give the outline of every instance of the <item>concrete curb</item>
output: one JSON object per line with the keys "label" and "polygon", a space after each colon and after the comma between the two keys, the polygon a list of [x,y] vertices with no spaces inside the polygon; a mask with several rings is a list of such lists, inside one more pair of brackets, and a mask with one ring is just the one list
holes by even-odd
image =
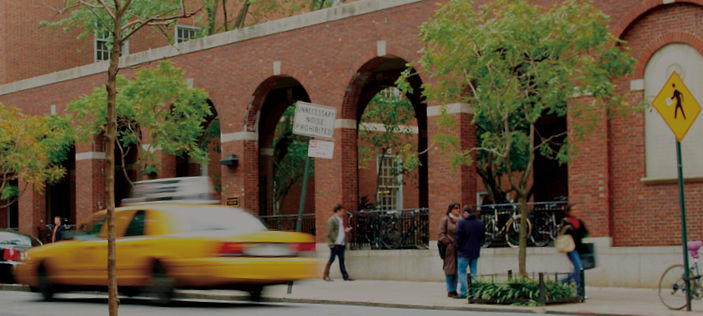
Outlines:
{"label": "concrete curb", "polygon": [[[477,305],[471,304],[456,306],[391,303],[379,302],[306,298],[269,297],[263,296],[261,302],[315,304],[338,305],[363,306],[390,308],[413,309],[436,310],[474,311],[485,312],[504,312],[538,314],[554,314],[580,316],[586,315],[601,316],[650,316],[654,315],[650,313],[633,312],[629,313],[606,313],[602,312],[585,310],[571,311],[560,310],[552,306],[542,307],[531,307],[496,305]],[[202,299],[226,301],[249,301],[248,295],[213,293],[206,291],[186,290],[176,292],[173,298],[182,299]],[[17,291],[30,292],[29,286],[14,284],[0,284],[0,291]],[[676,315],[701,315],[701,313],[691,312],[677,312]],[[90,294],[103,294],[99,292],[90,292]]]}

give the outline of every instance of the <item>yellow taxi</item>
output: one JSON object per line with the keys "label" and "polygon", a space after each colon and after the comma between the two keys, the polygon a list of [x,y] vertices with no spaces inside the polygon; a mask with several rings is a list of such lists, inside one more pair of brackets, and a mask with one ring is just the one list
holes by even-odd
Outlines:
{"label": "yellow taxi", "polygon": [[[308,234],[268,230],[257,218],[242,210],[223,206],[178,204],[144,204],[117,208],[115,214],[116,250],[116,271],[118,291],[129,296],[148,294],[155,296],[158,302],[165,304],[171,300],[174,289],[235,289],[249,292],[252,300],[259,300],[264,286],[317,277],[318,273],[314,237]],[[14,276],[18,283],[29,285],[32,291],[39,292],[49,301],[54,293],[83,290],[105,290],[107,286],[107,239],[106,210],[95,214],[85,223],[78,225],[78,230],[68,240],[29,249],[21,254],[21,264],[14,267]]]}

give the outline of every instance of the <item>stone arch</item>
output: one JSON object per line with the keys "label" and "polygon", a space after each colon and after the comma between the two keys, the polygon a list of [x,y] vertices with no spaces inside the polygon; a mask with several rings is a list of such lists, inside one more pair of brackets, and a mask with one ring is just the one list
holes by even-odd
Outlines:
{"label": "stone arch", "polygon": [[61,216],[68,223],[73,224],[77,224],[76,211],[76,151],[75,146],[71,146],[71,148],[67,154],[66,159],[61,163],[66,172],[65,176],[59,182],[52,184],[47,184],[45,189],[46,217],[46,223],[53,223],[53,216]]}
{"label": "stone arch", "polygon": [[650,11],[660,6],[664,6],[676,3],[688,3],[703,6],[703,0],[678,0],[675,2],[665,4],[660,0],[645,0],[636,5],[632,6],[630,10],[625,15],[618,19],[618,21],[612,28],[613,34],[619,38],[621,38],[634,23],[638,19]]}
{"label": "stone arch", "polygon": [[661,34],[648,42],[639,57],[637,67],[635,70],[635,76],[641,79],[644,75],[647,64],[653,55],[662,48],[667,45],[674,43],[681,43],[686,44],[694,48],[703,55],[703,38],[689,32],[676,30],[668,31],[663,34]]}
{"label": "stone arch", "polygon": [[[357,136],[359,122],[369,101],[379,92],[386,88],[396,86],[395,82],[407,67],[407,60],[394,55],[387,55],[379,57],[374,57],[364,63],[352,77],[343,100],[341,119],[352,120],[356,125]],[[416,70],[412,69],[413,76],[408,79],[414,92],[405,95],[411,102],[416,115],[418,130],[418,149],[421,153],[427,148],[428,144],[427,130],[428,128],[426,103],[421,93],[422,80]],[[428,163],[427,154],[420,155],[421,166],[418,171],[419,207],[428,207]],[[354,145],[345,147],[343,155],[358,165],[358,148],[357,137],[353,138]],[[343,177],[350,177],[345,179],[344,183],[354,182],[359,187],[359,180],[358,169],[359,168],[343,168],[350,171],[354,170],[353,174],[344,173]]]}
{"label": "stone arch", "polygon": [[[276,127],[287,108],[298,101],[311,102],[308,92],[296,78],[289,76],[282,75],[268,78],[258,86],[252,98],[245,117],[245,131],[257,133],[258,145],[258,155],[255,159],[258,163],[259,193],[259,215],[273,215],[274,203],[274,143],[276,136]],[[306,198],[306,209],[314,208],[314,180],[309,180]],[[286,197],[287,205],[298,205],[294,202],[299,202],[299,198],[289,198],[297,195],[293,192]]]}

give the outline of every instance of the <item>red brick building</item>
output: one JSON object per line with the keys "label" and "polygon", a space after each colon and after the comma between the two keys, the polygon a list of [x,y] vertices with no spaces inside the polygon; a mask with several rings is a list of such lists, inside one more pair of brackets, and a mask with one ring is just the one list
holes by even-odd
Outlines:
{"label": "red brick building", "polygon": [[[357,168],[358,122],[368,101],[376,92],[393,85],[406,63],[418,59],[418,25],[431,18],[436,0],[363,0],[333,8],[274,21],[169,46],[161,39],[148,40],[145,33],[130,41],[128,55],[122,57],[123,74],[130,75],[139,67],[147,67],[165,57],[184,69],[193,86],[207,90],[221,123],[221,154],[213,153],[206,172],[220,181],[222,198],[237,196],[246,209],[258,215],[267,196],[264,181],[268,177],[275,125],[284,109],[298,100],[337,107],[334,160],[316,160],[313,204],[319,233],[335,204],[341,203],[351,210],[356,209],[365,177]],[[672,137],[653,112],[639,111],[627,118],[609,118],[609,113],[602,113],[601,127],[578,147],[580,154],[558,172],[547,164],[533,178],[542,191],[537,199],[548,199],[566,192],[571,202],[583,203],[584,216],[593,236],[609,238],[614,246],[675,246],[680,240],[679,208]],[[74,40],[75,35],[38,27],[39,20],[52,18],[53,12],[43,7],[40,1],[0,1],[0,103],[18,106],[33,114],[60,112],[70,100],[103,83],[107,64],[95,61],[96,43]],[[700,101],[703,67],[703,0],[614,1],[597,0],[593,3],[611,17],[611,32],[622,40],[639,62],[635,74],[616,82],[619,89],[635,104],[656,93],[671,72],[677,70]],[[26,192],[19,201],[17,222],[21,231],[35,234],[53,208],[69,208],[71,221],[78,221],[105,207],[104,178],[104,147],[98,135],[96,143],[76,144],[74,156],[66,163],[70,176],[61,192]],[[433,147],[423,158],[423,167],[417,171],[417,197],[407,203],[430,207],[431,237],[436,236],[436,226],[450,201],[474,204],[483,189],[472,165],[458,168],[453,174],[449,159]],[[689,229],[692,238],[703,238],[703,227],[694,224],[703,219],[703,163],[703,128],[700,122],[694,125],[683,144]],[[423,151],[438,130],[439,104],[424,104],[418,93],[408,96],[416,112],[418,148]],[[451,104],[447,110],[459,123],[457,130],[447,131],[461,137],[466,147],[475,143],[475,131],[471,125],[471,107],[466,104]],[[177,176],[179,168],[176,157],[164,157],[159,177]],[[216,162],[226,155],[238,155],[238,167],[221,166]],[[427,79],[423,73],[411,82],[416,92]],[[7,219],[8,211],[0,211],[0,226],[12,226]]]}

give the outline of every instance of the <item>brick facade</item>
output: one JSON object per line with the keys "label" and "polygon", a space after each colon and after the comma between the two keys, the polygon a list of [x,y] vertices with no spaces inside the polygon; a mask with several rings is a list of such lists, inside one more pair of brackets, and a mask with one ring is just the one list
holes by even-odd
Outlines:
{"label": "brick facade", "polygon": [[[217,166],[221,177],[222,197],[238,196],[247,210],[258,215],[261,205],[260,194],[262,134],[260,117],[268,117],[266,100],[281,96],[288,89],[302,89],[310,102],[338,108],[334,160],[318,159],[315,166],[315,207],[318,241],[324,241],[326,222],[334,205],[341,202],[348,210],[356,210],[361,182],[357,162],[357,124],[363,104],[375,90],[391,85],[406,62],[417,60],[419,47],[417,26],[431,17],[436,1],[411,1],[406,4],[304,26],[192,51],[192,47],[202,47],[227,35],[194,41],[183,54],[168,57],[192,79],[195,87],[206,89],[220,118],[223,137],[221,156],[234,154],[240,158],[238,167]],[[599,113],[603,123],[589,137],[578,145],[579,153],[568,166],[568,193],[570,201],[582,203],[584,217],[593,237],[612,237],[614,246],[674,245],[680,240],[676,183],[644,184],[644,116],[640,111],[627,118],[609,118],[609,113]],[[665,44],[677,42],[689,44],[703,54],[703,0],[679,1],[667,5],[660,1],[619,1],[597,0],[593,3],[612,17],[612,32],[624,40],[639,64],[635,75],[616,82],[622,93],[629,92],[630,81],[643,78],[644,68],[650,56]],[[0,0],[0,7],[9,17],[0,20],[0,84],[19,80],[91,63],[92,55],[76,53],[76,48],[84,49],[88,42],[74,42],[72,37],[41,28],[25,26],[26,33],[12,34],[6,25],[18,20],[35,26],[37,14],[52,15],[33,3]],[[463,166],[452,172],[448,157],[431,147],[419,176],[419,204],[430,205],[431,237],[435,239],[437,224],[450,201],[475,204],[477,190],[483,190],[473,166]],[[104,81],[104,73],[81,76],[25,89],[0,86],[0,103],[18,105],[30,114],[48,113],[52,104],[60,111],[73,98],[89,92]],[[104,206],[104,161],[99,159],[76,160],[76,216],[79,220]],[[33,191],[22,197],[20,204],[20,230],[33,234],[42,219],[43,199]],[[702,219],[703,183],[686,183],[689,223],[695,223]],[[436,116],[427,115],[427,107],[417,98],[415,103],[421,140],[428,141],[437,133]],[[452,114],[459,127],[448,132],[460,137],[467,147],[476,140],[469,110]],[[131,53],[158,46],[158,41],[144,44],[137,38],[130,46]],[[162,177],[175,172],[175,162],[165,156]],[[691,238],[703,238],[703,228],[689,224]],[[101,152],[103,148],[89,148],[79,144],[75,154]],[[629,99],[635,104],[642,100],[642,91],[633,91]],[[421,72],[414,84],[416,91],[427,78]],[[248,29],[235,34],[254,33],[271,25]],[[361,4],[378,5],[384,0],[364,0]],[[324,13],[333,16],[343,11],[330,9]],[[135,70],[124,70],[123,74],[132,74]]]}

